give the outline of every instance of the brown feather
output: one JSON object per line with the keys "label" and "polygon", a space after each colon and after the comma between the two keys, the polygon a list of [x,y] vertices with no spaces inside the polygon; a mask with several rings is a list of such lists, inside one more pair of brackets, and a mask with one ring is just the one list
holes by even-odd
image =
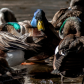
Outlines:
{"label": "brown feather", "polygon": [[4,32],[0,31],[0,49],[4,50],[4,49],[8,48],[7,49],[11,48],[11,49],[15,48],[16,49],[22,49],[20,48],[25,49],[34,49],[33,46],[34,48],[37,44],[26,43],[22,41],[22,39],[13,35],[13,34],[6,32]]}

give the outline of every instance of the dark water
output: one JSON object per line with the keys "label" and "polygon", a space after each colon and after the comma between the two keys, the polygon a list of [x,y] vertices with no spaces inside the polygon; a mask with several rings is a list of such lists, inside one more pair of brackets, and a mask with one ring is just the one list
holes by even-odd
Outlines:
{"label": "dark water", "polygon": [[[5,7],[7,7],[11,9],[14,13],[18,21],[29,20],[31,20],[33,16],[33,14],[36,10],[37,9],[39,8],[44,10],[45,13],[48,20],[52,20],[52,19],[54,15],[58,10],[62,8],[69,7],[69,4],[70,0],[0,0],[0,8]],[[45,60],[42,61],[34,63],[36,64],[30,65],[32,64],[28,65],[19,65],[12,68],[16,69],[20,69],[27,68],[26,76],[24,76],[25,80],[25,84],[61,84],[60,81],[60,77],[55,76],[50,74],[50,73],[53,69],[52,64],[52,60],[48,62],[45,62]],[[72,78],[65,79],[64,84],[81,84],[82,77],[79,77],[77,78],[72,79]]]}
{"label": "dark water", "polygon": [[69,3],[67,3],[71,0],[0,0],[0,8],[4,7],[8,7],[9,8],[13,11],[16,16],[19,22],[20,21],[22,20],[22,21],[27,19],[28,20],[32,19],[33,15],[33,14],[36,10],[37,9],[39,8],[44,10],[46,14],[47,19],[50,20],[51,20],[56,12],[61,8],[68,7],[69,5]]}
{"label": "dark water", "polygon": [[[39,62],[35,64],[31,65],[18,65],[12,68],[16,69],[14,70],[27,68],[27,71],[25,77],[24,75],[25,81],[25,83],[23,84],[61,84],[61,80],[60,77],[53,75],[50,73],[53,69],[52,67],[52,63],[46,64],[45,65],[44,61],[40,62]],[[82,84],[82,78],[83,78],[81,75],[80,77],[74,78],[66,78],[64,79],[64,83],[62,84]]]}

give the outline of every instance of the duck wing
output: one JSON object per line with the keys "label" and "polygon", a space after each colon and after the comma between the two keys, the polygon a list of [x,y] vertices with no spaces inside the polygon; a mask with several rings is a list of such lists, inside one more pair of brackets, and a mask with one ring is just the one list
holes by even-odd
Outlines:
{"label": "duck wing", "polygon": [[35,49],[33,47],[36,45],[29,43],[27,43],[23,42],[21,38],[17,37],[10,33],[6,32],[4,32],[0,31],[0,49],[3,50],[9,50],[20,49],[24,49],[22,50],[27,49],[33,49],[31,48]]}
{"label": "duck wing", "polygon": [[79,52],[83,53],[84,49],[83,50],[84,46],[84,36],[78,37],[75,36],[77,35],[71,34],[69,35],[68,35],[60,42],[59,47],[59,52],[61,52],[65,54],[63,55],[67,54],[66,55],[70,53],[71,52],[79,53]]}
{"label": "duck wing", "polygon": [[83,47],[84,49],[84,36],[82,36],[77,38],[69,45],[69,50],[76,50],[74,51],[78,52],[82,49],[84,51]]}
{"label": "duck wing", "polygon": [[75,40],[75,35],[74,34],[70,34],[68,35],[62,40],[61,41],[59,44],[59,50],[64,49],[68,49],[70,44]]}

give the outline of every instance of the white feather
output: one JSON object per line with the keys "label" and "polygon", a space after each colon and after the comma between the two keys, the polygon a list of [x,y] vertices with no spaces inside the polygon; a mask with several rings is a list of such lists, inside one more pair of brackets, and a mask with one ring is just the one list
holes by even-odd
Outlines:
{"label": "white feather", "polygon": [[63,55],[65,55],[61,50],[61,55],[65,56]]}

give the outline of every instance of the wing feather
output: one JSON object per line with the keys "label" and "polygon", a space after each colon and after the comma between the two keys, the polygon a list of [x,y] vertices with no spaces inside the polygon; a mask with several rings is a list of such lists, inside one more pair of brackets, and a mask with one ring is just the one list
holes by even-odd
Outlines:
{"label": "wing feather", "polygon": [[9,49],[7,50],[12,49],[27,49],[32,47],[30,46],[28,46],[30,45],[24,42],[18,37],[17,37],[10,33],[6,32],[4,32],[0,31],[0,49],[2,50]]}

